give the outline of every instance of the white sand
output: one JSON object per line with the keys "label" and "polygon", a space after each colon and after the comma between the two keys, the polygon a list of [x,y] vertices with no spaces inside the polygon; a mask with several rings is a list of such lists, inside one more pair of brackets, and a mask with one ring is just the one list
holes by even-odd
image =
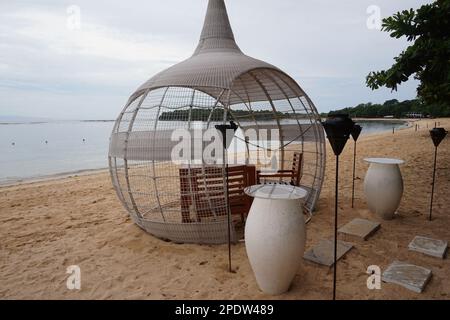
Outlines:
{"label": "white sand", "polygon": [[[7,299],[110,299],[114,298],[143,299],[331,299],[332,269],[305,262],[300,269],[289,292],[277,297],[269,297],[259,291],[246,256],[245,245],[241,243],[233,247],[233,263],[236,273],[227,273],[227,246],[178,245],[161,241],[145,233],[132,223],[116,197],[107,172],[89,175],[23,184],[0,188],[0,298]],[[402,130],[393,135],[389,133],[360,138],[357,173],[363,179],[368,166],[362,159],[366,157],[385,156],[402,158],[407,162],[401,168],[405,184],[405,190],[398,217],[392,221],[382,221],[382,228],[366,242],[360,242],[338,263],[338,299],[450,299],[450,261],[438,259],[409,251],[407,245],[417,235],[450,241],[450,138],[445,139],[440,148],[434,211],[435,221],[427,222],[432,173],[433,146],[425,125],[426,120],[420,120],[421,130],[416,133],[413,128]],[[382,290],[369,291],[366,286],[366,267],[375,264],[385,269],[394,260],[406,261],[429,268],[433,271],[433,278],[422,295],[393,284],[382,284]],[[317,212],[307,229],[307,249],[323,238],[332,237],[333,219],[334,158],[329,151],[326,182],[318,206]],[[381,221],[366,209],[362,189],[362,181],[357,181],[356,208],[350,209],[352,155],[353,149],[350,142],[342,156],[340,216],[340,226],[357,217]],[[80,265],[82,274],[81,291],[71,291],[66,288],[66,268],[72,264]],[[441,125],[450,130],[450,119],[440,119]],[[434,122],[429,120],[430,128]]]}

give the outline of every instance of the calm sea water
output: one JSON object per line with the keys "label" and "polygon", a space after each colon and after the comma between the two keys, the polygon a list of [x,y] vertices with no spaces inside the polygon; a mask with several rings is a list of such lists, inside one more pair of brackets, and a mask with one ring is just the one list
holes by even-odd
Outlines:
{"label": "calm sea water", "polygon": [[390,121],[386,121],[382,120],[378,121],[374,120],[375,121],[357,121],[357,125],[358,123],[363,129],[361,135],[373,134],[374,133],[389,131],[392,131],[392,128],[398,129],[402,128],[406,128],[408,125],[408,123],[403,121],[395,121],[397,120]]}
{"label": "calm sea water", "polygon": [[[0,180],[2,184],[24,179],[40,177],[56,174],[67,173],[85,170],[106,168],[108,165],[107,158],[109,143],[109,138],[114,122],[107,122],[60,121],[62,122],[54,122],[30,124],[0,124]],[[367,134],[392,130],[393,127],[397,128],[404,127],[405,123],[395,123],[379,121],[371,121],[367,122],[359,122],[363,127],[363,134]]]}
{"label": "calm sea water", "polygon": [[99,122],[63,121],[56,122],[29,124],[16,124],[0,125],[0,183],[22,179],[83,170],[104,168],[108,167],[107,158],[109,143],[109,138],[114,122]]}

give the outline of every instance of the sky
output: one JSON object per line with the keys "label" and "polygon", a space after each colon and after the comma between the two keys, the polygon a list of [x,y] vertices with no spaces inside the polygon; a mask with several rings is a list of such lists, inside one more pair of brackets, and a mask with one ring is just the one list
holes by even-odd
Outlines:
{"label": "sky", "polygon": [[[14,1],[0,0],[0,116],[17,116],[59,119],[115,119],[132,93],[143,83],[157,73],[191,56],[198,43],[208,0],[111,0],[107,1],[21,0]],[[226,0],[228,12],[237,43],[244,53],[275,65],[293,77],[308,94],[320,113],[368,102],[381,103],[390,99],[406,100],[416,98],[417,81],[412,80],[401,86],[397,92],[386,89],[373,91],[365,86],[365,78],[370,71],[386,69],[394,62],[393,58],[409,45],[405,40],[390,38],[388,33],[378,30],[379,17],[384,18],[404,9],[417,8],[432,1],[406,0],[399,1],[385,0]]]}

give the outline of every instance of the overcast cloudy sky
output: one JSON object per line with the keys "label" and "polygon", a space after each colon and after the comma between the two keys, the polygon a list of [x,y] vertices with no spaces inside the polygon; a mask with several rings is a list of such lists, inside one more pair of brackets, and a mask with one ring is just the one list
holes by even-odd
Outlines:
{"label": "overcast cloudy sky", "polygon": [[[68,119],[114,119],[135,89],[157,72],[189,57],[195,48],[199,37],[208,0],[156,0],[84,1],[70,0],[12,1],[0,0],[0,116],[11,115]],[[310,96],[319,110],[323,112],[342,107],[354,106],[362,102],[381,102],[394,98],[401,100],[414,98],[416,83],[412,81],[393,93],[388,90],[371,91],[365,87],[365,78],[368,72],[389,67],[397,54],[408,45],[405,41],[392,39],[385,33],[367,27],[367,21],[374,11],[366,12],[371,5],[378,6],[383,18],[405,8],[415,8],[432,1],[406,0],[399,1],[385,0],[227,0],[227,7],[237,42],[246,54],[272,63],[291,75]],[[75,12],[80,9],[80,28],[76,28]]]}

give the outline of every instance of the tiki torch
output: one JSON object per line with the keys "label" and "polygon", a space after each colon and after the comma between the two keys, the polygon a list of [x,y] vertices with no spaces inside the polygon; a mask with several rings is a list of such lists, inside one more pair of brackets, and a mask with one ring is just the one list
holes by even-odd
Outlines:
{"label": "tiki torch", "polygon": [[435,147],[434,164],[433,173],[432,188],[430,205],[429,220],[430,222],[432,219],[432,213],[433,203],[435,184],[436,169],[437,159],[437,155],[438,147],[442,141],[446,136],[448,132],[443,128],[435,128],[431,130],[430,129],[430,134]]}
{"label": "tiki torch", "polygon": [[231,210],[229,202],[228,184],[229,182],[228,163],[227,150],[231,144],[233,138],[238,127],[232,120],[229,125],[216,125],[215,128],[221,133],[224,151],[224,157],[223,157],[226,167],[226,171],[225,175],[226,179],[225,193],[227,201],[227,206],[228,228],[228,252],[229,268],[229,272],[232,272],[231,263]]}
{"label": "tiki torch", "polygon": [[357,141],[359,137],[362,130],[362,126],[358,125],[355,124],[351,133],[351,135],[354,141],[354,146],[353,165],[353,170],[352,189],[352,202],[351,207],[354,208],[354,197],[355,181],[356,157]]}
{"label": "tiki torch", "polygon": [[355,124],[349,117],[347,114],[340,114],[338,115],[330,116],[326,121],[322,123],[336,158],[336,166],[335,189],[335,211],[334,234],[334,260],[333,291],[333,300],[337,299],[336,298],[337,254],[337,242],[338,208],[338,186],[339,156],[342,152]]}

